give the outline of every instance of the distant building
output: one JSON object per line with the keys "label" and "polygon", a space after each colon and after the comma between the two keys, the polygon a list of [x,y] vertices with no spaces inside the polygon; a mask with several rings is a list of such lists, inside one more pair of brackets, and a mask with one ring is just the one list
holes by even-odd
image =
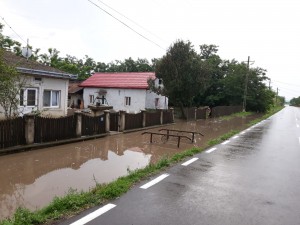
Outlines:
{"label": "distant building", "polygon": [[83,108],[83,87],[81,87],[79,86],[81,82],[82,81],[71,81],[69,82],[68,95],[68,107],[72,108],[76,108],[78,109]]}
{"label": "distant building", "polygon": [[104,105],[113,106],[113,109],[117,111],[122,110],[129,112],[138,112],[145,109],[168,109],[168,98],[150,91],[147,83],[148,79],[155,79],[155,85],[163,87],[162,81],[156,78],[154,72],[123,72],[121,73],[96,73],[80,84],[79,86],[84,88],[83,93],[84,108],[86,108],[90,105]]}

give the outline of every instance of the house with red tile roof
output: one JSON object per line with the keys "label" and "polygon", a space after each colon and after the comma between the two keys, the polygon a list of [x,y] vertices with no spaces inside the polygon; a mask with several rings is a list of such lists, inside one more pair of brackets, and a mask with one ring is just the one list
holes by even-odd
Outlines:
{"label": "house with red tile roof", "polygon": [[119,73],[96,73],[80,84],[80,87],[84,87],[83,94],[84,108],[88,108],[89,105],[94,105],[96,104],[113,106],[113,109],[117,111],[122,110],[129,112],[138,112],[145,109],[168,109],[168,98],[150,91],[148,84],[148,79],[154,79],[157,86],[162,86],[161,80],[157,79],[154,72],[121,72]]}
{"label": "house with red tile roof", "polygon": [[[55,68],[41,64],[35,61],[18,56],[11,52],[3,51],[2,59],[6,64],[15,68],[21,76],[25,84],[23,88],[20,91],[20,104],[18,108],[19,117],[25,114],[39,111],[44,116],[58,117],[67,115],[67,110],[68,90],[69,80],[77,79],[77,75],[69,74]],[[3,110],[0,106],[0,118],[4,118]]]}

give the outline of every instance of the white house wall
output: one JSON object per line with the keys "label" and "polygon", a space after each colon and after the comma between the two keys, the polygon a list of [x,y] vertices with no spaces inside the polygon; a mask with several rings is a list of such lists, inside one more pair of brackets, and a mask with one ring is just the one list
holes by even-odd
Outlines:
{"label": "white house wall", "polygon": [[[146,97],[146,108],[149,109],[168,109],[168,98],[164,96],[160,95],[157,94],[149,90],[147,90]],[[155,87],[159,87],[164,88],[163,83],[159,84],[159,80],[160,81],[157,77],[154,81],[154,83]],[[157,105],[155,105],[156,101],[157,98],[158,100]]]}
{"label": "white house wall", "polygon": [[[164,96],[160,95],[158,95],[155,93],[148,90],[146,94],[146,104],[145,108],[150,109],[168,109],[168,98]],[[155,105],[156,99],[158,99],[157,105]]]}
{"label": "white house wall", "polygon": [[[19,109],[19,115],[22,116],[29,113],[37,111],[41,112],[43,116],[47,116],[56,117],[63,116],[67,115],[67,97],[68,93],[67,92],[68,88],[69,80],[65,79],[61,79],[49,78],[43,77],[41,81],[36,81],[34,77],[32,76],[24,76],[24,80],[26,84],[25,87],[28,88],[32,88],[37,90],[37,105],[35,106],[20,106]],[[43,96],[44,90],[53,90],[58,91],[60,92],[59,101],[59,105],[57,108],[43,107]],[[4,113],[0,113],[0,118],[4,118]],[[0,111],[3,112],[3,110],[0,106]]]}
{"label": "white house wall", "polygon": [[[29,77],[28,87],[37,87],[38,89],[38,110],[41,111],[43,116],[51,116],[55,117],[64,116],[67,114],[67,97],[68,93],[67,93],[69,81],[65,79],[61,79],[49,78],[43,77],[41,81],[35,81],[34,77]],[[49,90],[58,91],[60,92],[59,101],[59,106],[57,107],[44,107],[43,104],[43,96],[44,90]],[[29,107],[25,107],[29,109],[31,108]]]}
{"label": "white house wall", "polygon": [[[122,89],[104,88],[107,92],[105,96],[108,103],[108,105],[113,106],[113,109],[117,111],[124,110],[128,112],[138,113],[141,110],[145,109],[146,103],[146,90],[142,89]],[[94,95],[94,98],[96,98],[100,89],[101,88],[84,88],[83,96],[84,104],[84,108],[88,108],[89,103],[90,105],[89,99],[90,99],[89,95]],[[131,102],[130,106],[126,106],[125,103],[125,97],[129,97],[131,98]],[[102,96],[101,94],[100,97]]]}
{"label": "white house wall", "polygon": [[[42,110],[42,115],[47,115],[56,117],[59,116],[63,116],[67,115],[67,102],[68,96],[67,89],[68,91],[69,80],[60,79],[46,78],[42,78],[42,82],[38,85],[41,87],[41,92],[39,93],[39,97],[40,101],[39,102],[39,106]],[[60,98],[59,107],[55,108],[51,107],[43,107],[43,94],[44,90],[47,90],[60,91]]]}
{"label": "white house wall", "polygon": [[68,107],[72,107],[72,106],[76,108],[80,108],[80,105],[78,103],[79,99],[81,102],[83,101],[82,94],[70,94],[70,98],[68,103]]}

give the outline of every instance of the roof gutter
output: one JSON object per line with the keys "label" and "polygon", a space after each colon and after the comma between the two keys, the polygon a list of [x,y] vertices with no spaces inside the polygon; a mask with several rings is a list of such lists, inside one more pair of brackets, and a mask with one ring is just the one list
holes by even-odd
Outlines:
{"label": "roof gutter", "polygon": [[29,69],[21,67],[16,67],[17,70],[22,73],[27,74],[37,75],[53,77],[58,78],[62,78],[74,80],[78,78],[78,75],[76,75],[65,73],[54,72],[41,70]]}

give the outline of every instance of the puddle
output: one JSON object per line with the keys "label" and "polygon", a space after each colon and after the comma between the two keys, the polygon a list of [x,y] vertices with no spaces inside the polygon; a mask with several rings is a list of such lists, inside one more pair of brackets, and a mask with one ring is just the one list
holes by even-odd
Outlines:
{"label": "puddle", "polygon": [[70,189],[83,190],[87,190],[99,183],[107,183],[121,176],[128,174],[128,170],[132,170],[143,168],[150,163],[155,163],[165,155],[171,155],[194,146],[203,147],[207,141],[235,129],[241,129],[245,128],[247,123],[251,120],[258,116],[249,116],[246,118],[236,118],[229,121],[221,121],[217,119],[202,120],[186,122],[177,120],[176,124],[153,129],[145,130],[147,131],[158,132],[162,128],[192,131],[202,133],[206,136],[195,135],[195,142],[193,143],[187,139],[182,139],[179,148],[177,148],[177,139],[172,138],[164,143],[161,139],[161,136],[153,136],[153,143],[150,143],[150,134],[141,135],[144,131],[115,135],[102,138],[43,149],[2,156],[0,158],[0,220],[12,215],[18,207],[22,206],[33,210],[38,209],[48,204],[56,196],[64,196]]}

